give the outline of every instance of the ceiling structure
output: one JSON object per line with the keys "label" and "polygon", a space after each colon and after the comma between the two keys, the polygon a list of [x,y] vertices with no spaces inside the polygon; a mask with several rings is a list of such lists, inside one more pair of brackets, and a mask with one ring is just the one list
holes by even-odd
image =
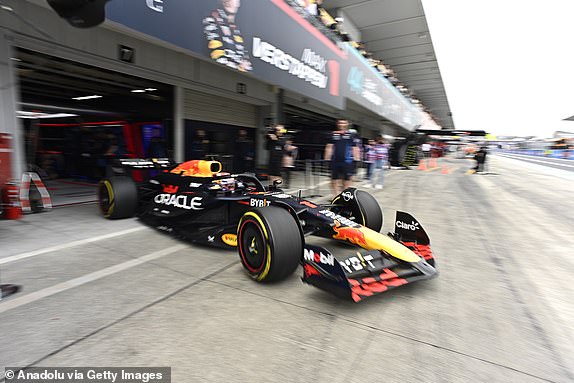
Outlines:
{"label": "ceiling structure", "polygon": [[[17,75],[20,92],[21,110],[27,112],[61,112],[66,111],[86,115],[113,116],[138,119],[165,117],[171,117],[173,109],[172,103],[173,91],[171,86],[140,78],[78,63],[22,49],[18,49],[12,59]],[[73,98],[98,95],[99,98],[79,100]]]}
{"label": "ceiling structure", "polygon": [[394,70],[398,78],[423,104],[428,109],[435,120],[443,129],[455,129],[454,124],[435,53],[421,0],[325,0],[323,5],[333,17],[337,16],[338,11],[342,11],[349,20],[361,32],[361,40],[375,59],[380,59]]}

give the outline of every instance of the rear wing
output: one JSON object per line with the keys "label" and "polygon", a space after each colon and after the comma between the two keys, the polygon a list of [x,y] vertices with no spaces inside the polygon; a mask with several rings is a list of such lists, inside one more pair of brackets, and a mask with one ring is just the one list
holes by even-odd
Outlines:
{"label": "rear wing", "polygon": [[128,158],[121,159],[118,159],[112,162],[113,163],[106,168],[106,175],[108,178],[113,176],[122,175],[132,176],[132,171],[153,170],[166,170],[175,167],[178,163],[168,158],[152,158],[148,159]]}

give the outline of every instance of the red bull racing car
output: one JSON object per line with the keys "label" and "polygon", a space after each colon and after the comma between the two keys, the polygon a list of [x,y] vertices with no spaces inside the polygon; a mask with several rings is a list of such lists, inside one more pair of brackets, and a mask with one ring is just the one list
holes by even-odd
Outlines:
{"label": "red bull racing car", "polygon": [[[282,280],[293,273],[300,263],[303,267],[303,281],[322,289],[357,302],[365,298],[405,284],[435,276],[437,271],[428,236],[418,221],[405,212],[396,212],[395,233],[382,234],[383,215],[379,204],[369,193],[353,188],[346,189],[329,204],[320,204],[283,192],[277,184],[266,186],[253,174],[236,174],[222,173],[220,162],[196,160],[178,164],[166,159],[125,159],[112,168],[111,176],[101,181],[98,188],[99,206],[105,218],[116,219],[137,216],[148,225],[194,242],[219,247],[237,249],[243,266],[251,277],[258,282],[270,282]],[[335,255],[328,248],[307,243],[305,238],[312,235],[344,242],[357,247],[344,256]],[[135,182],[130,173],[134,170],[153,173],[142,182]]]}

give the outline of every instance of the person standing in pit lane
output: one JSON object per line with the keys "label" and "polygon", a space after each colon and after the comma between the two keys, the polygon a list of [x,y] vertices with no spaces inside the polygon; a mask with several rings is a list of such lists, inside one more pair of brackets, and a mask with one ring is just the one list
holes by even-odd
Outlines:
{"label": "person standing in pit lane", "polygon": [[269,180],[272,184],[276,180],[282,180],[282,165],[284,153],[285,141],[283,136],[286,131],[284,125],[276,125],[276,126],[268,130],[266,134],[266,147],[269,152],[269,157],[268,170]]}
{"label": "person standing in pit lane", "polygon": [[388,149],[382,137],[378,135],[376,143],[373,147],[374,156],[374,170],[372,178],[375,189],[383,189],[384,179],[384,169],[387,165],[388,159]]}
{"label": "person standing in pit lane", "polygon": [[206,37],[210,57],[215,61],[219,63],[244,72],[252,70],[252,66],[245,46],[243,37],[236,23],[236,15],[240,6],[240,0],[220,0],[221,4],[221,8],[212,11],[209,16],[203,18],[204,33]]}
{"label": "person standing in pit lane", "polygon": [[335,196],[345,189],[351,186],[354,169],[354,163],[360,161],[360,153],[356,138],[349,132],[349,120],[341,119],[337,121],[337,130],[332,134],[330,142],[326,145],[324,153],[324,160],[330,161],[331,167],[331,188]]}

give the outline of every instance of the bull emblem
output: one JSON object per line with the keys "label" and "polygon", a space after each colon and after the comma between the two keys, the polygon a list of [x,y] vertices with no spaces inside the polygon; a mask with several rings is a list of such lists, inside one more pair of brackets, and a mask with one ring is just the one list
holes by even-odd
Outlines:
{"label": "bull emblem", "polygon": [[332,229],[337,233],[332,238],[350,242],[365,248],[367,247],[367,242],[364,234],[361,230],[361,228],[355,228],[344,226],[346,227],[341,227],[340,221],[335,220],[335,224]]}

